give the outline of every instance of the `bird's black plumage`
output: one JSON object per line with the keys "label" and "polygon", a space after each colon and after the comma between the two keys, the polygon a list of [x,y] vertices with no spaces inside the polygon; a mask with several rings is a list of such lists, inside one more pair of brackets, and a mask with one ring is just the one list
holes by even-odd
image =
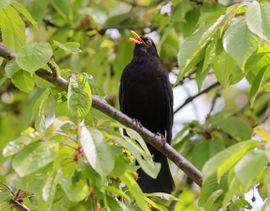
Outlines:
{"label": "bird's black plumage", "polygon": [[[136,44],[132,61],[126,66],[122,74],[121,78],[119,98],[120,106],[120,110],[132,118],[137,120],[145,127],[154,133],[161,133],[166,137],[166,141],[170,143],[172,134],[173,114],[173,95],[171,86],[168,77],[168,72],[162,64],[158,55],[154,42],[150,38],[144,37],[140,38],[145,42],[142,44]],[[174,183],[170,171],[167,159],[164,155],[148,144],[147,145],[151,153],[154,157],[154,161],[161,163],[161,169],[156,179],[153,179],[140,169],[138,171],[139,178],[138,183],[144,192],[162,192],[171,193],[174,187]]]}

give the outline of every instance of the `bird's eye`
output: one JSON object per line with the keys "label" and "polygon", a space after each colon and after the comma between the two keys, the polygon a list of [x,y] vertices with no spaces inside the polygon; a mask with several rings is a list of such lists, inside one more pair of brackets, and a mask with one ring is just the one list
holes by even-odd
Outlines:
{"label": "bird's eye", "polygon": [[148,40],[146,41],[147,45],[151,45],[152,43],[152,41],[150,40]]}

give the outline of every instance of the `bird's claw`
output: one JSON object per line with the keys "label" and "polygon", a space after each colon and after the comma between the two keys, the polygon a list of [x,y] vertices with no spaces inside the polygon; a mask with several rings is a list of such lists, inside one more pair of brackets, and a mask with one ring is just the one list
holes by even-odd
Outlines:
{"label": "bird's claw", "polygon": [[138,128],[142,128],[142,125],[138,119],[133,118],[132,121],[133,124]]}

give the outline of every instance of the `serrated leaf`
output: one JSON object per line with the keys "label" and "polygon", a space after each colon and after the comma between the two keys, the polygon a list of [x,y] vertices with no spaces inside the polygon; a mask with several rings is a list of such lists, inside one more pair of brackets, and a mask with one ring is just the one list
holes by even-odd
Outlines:
{"label": "serrated leaf", "polygon": [[234,204],[240,209],[244,209],[242,208],[247,209],[248,209],[248,210],[253,208],[251,204],[247,201],[241,197],[236,199],[234,201],[233,199],[233,204]]}
{"label": "serrated leaf", "polygon": [[70,53],[77,54],[81,52],[82,52],[80,48],[80,44],[76,42],[72,42],[62,43],[59,42],[54,40],[53,43],[54,45],[63,50],[67,53]]}
{"label": "serrated leaf", "polygon": [[48,4],[52,1],[50,0],[41,0],[43,1],[35,0],[31,0],[31,4],[30,2],[27,6],[27,8],[32,16],[33,16],[33,18],[39,22],[41,22],[43,18],[44,18],[48,11],[47,12]]}
{"label": "serrated leaf", "polygon": [[[220,55],[216,56],[215,60],[213,62],[213,69],[216,77],[223,87],[227,87],[229,85],[239,81],[243,76],[243,74],[241,70],[236,63],[231,57],[231,56],[224,52],[223,51]],[[240,76],[238,80],[234,81],[236,74],[237,74]]]}
{"label": "serrated leaf", "polygon": [[15,154],[22,150],[23,148],[32,143],[36,141],[41,138],[42,138],[43,134],[36,133],[32,133],[30,134],[26,134],[21,136],[16,139],[9,142],[4,148],[2,152],[2,155],[5,157],[7,157]]}
{"label": "serrated leaf", "polygon": [[270,3],[268,2],[262,2],[260,3],[256,1],[252,1],[248,6],[246,14],[246,19],[249,30],[260,37],[266,40],[268,39],[269,41],[270,37]]}
{"label": "serrated leaf", "polygon": [[252,129],[248,122],[241,118],[234,116],[225,117],[221,116],[217,116],[214,118],[210,119],[210,122],[215,126],[221,129],[225,132],[229,134],[237,140],[246,140],[250,138],[252,134]]}
{"label": "serrated leaf", "polygon": [[252,84],[249,96],[250,103],[252,106],[258,93],[262,85],[264,78],[267,67],[264,67],[256,76]]}
{"label": "serrated leaf", "polygon": [[39,68],[45,65],[49,61],[52,56],[53,52],[49,43],[45,42],[32,42],[21,48],[17,54],[16,59],[17,64],[23,69],[31,74],[32,74]]}
{"label": "serrated leaf", "polygon": [[12,166],[16,172],[21,177],[23,177],[33,173],[36,171],[52,162],[55,156],[55,153],[52,148],[55,146],[55,143],[49,142],[37,142],[39,143],[34,143],[28,146],[22,150],[17,154],[15,156],[12,161]]}
{"label": "serrated leaf", "polygon": [[213,207],[212,207],[214,203],[224,192],[224,191],[220,189],[215,191],[209,196],[209,197],[206,202],[204,206],[206,210],[213,210]]}
{"label": "serrated leaf", "polygon": [[141,146],[146,153],[150,155],[150,152],[145,142],[139,134],[135,131],[129,128],[125,128],[125,130],[127,133],[127,134],[130,138],[136,140],[134,141],[138,141]]}
{"label": "serrated leaf", "polygon": [[114,158],[112,153],[106,142],[106,141],[102,133],[96,129],[92,128],[88,130],[85,126],[82,126],[81,130],[80,141],[86,157],[91,166],[103,177],[105,177],[113,170],[114,166]]}
{"label": "serrated leaf", "polygon": [[207,175],[205,173],[205,175],[202,186],[200,196],[198,203],[199,206],[204,206],[208,199],[209,199],[209,195],[211,195],[216,189],[217,191],[218,186],[216,173],[212,173],[212,172]]}
{"label": "serrated leaf", "polygon": [[247,60],[257,48],[259,44],[260,40],[260,39],[249,31],[245,21],[244,17],[239,17],[226,31],[223,38],[223,46],[225,50],[237,63],[240,68],[243,69]]}
{"label": "serrated leaf", "polygon": [[178,201],[179,199],[172,195],[167,193],[160,192],[156,192],[154,193],[147,193],[143,194],[149,197],[149,196],[151,197],[155,197],[163,199],[167,201],[174,201],[172,200]]}
{"label": "serrated leaf", "polygon": [[88,113],[91,107],[92,103],[92,96],[90,87],[84,75],[80,74],[81,75],[72,75],[69,82],[68,91],[68,101],[67,99],[68,104],[68,108],[71,114],[79,118],[84,118]]}
{"label": "serrated leaf", "polygon": [[51,2],[51,3],[60,15],[64,18],[68,20],[70,20],[72,16],[72,6],[70,1],[60,0],[55,0]]}
{"label": "serrated leaf", "polygon": [[144,196],[140,188],[137,183],[131,175],[127,173],[124,174],[124,175],[119,178],[125,183],[129,190],[131,194],[134,198],[136,202],[140,209],[146,211],[150,211],[149,207],[148,207],[146,202],[144,198]]}
{"label": "serrated leaf", "polygon": [[216,172],[217,172],[218,179],[219,178],[228,170],[236,164],[238,160],[240,160],[246,152],[258,146],[258,145],[259,144],[254,141],[244,141],[246,142],[241,142],[234,145],[218,153],[217,154],[207,161],[202,170],[202,172],[205,178]]}
{"label": "serrated leaf", "polygon": [[33,90],[34,86],[35,85],[34,80],[30,75],[29,73],[22,70],[20,70],[13,74],[11,80],[14,85],[19,89],[24,92],[28,92],[27,93]]}
{"label": "serrated leaf", "polygon": [[16,61],[17,60],[13,59],[9,61],[8,62],[5,66],[5,72],[7,77],[10,78],[17,72],[21,69],[16,62]]}
{"label": "serrated leaf", "polygon": [[131,140],[129,137],[125,137],[125,139],[115,136],[113,136],[113,140],[115,141],[122,146],[128,149],[136,159],[143,170],[146,173],[153,178],[156,178],[160,169],[161,166],[160,163],[157,163],[153,162],[153,160],[150,154],[144,151],[136,142]]}
{"label": "serrated leaf", "polygon": [[45,202],[47,202],[47,209],[50,210],[52,210],[51,209],[55,196],[57,185],[59,181],[59,177],[58,174],[50,174],[46,180],[45,184],[42,189],[42,197]]}
{"label": "serrated leaf", "polygon": [[76,168],[76,164],[74,163],[72,164],[66,165],[59,169],[57,173],[58,174],[59,182],[60,185],[64,191],[70,201],[78,202],[84,200],[88,195],[88,187],[85,179],[79,176],[79,177],[75,179]]}
{"label": "serrated leaf", "polygon": [[220,16],[214,23],[208,24],[204,26],[191,35],[184,43],[180,48],[180,50],[178,54],[178,65],[180,69],[180,71],[177,78],[176,83],[179,82],[186,73],[191,70],[191,68],[197,64],[201,59],[205,46],[211,41],[217,33],[222,32],[224,28],[231,20],[239,9],[244,6],[244,3],[240,3],[242,4],[237,4],[225,15]]}
{"label": "serrated leaf", "polygon": [[2,36],[3,42],[5,46],[6,47],[11,50],[16,51],[20,49],[24,45],[26,41],[25,32],[25,27],[24,23],[21,18],[17,12],[13,7],[9,6],[8,6],[0,10],[0,25]]}
{"label": "serrated leaf", "polygon": [[16,1],[12,3],[12,6],[24,16],[34,27],[37,27],[37,23],[33,18],[32,16],[28,11],[23,5]]}
{"label": "serrated leaf", "polygon": [[263,150],[255,150],[248,152],[235,166],[234,171],[236,175],[243,186],[243,187],[247,187],[250,186],[253,181],[264,169],[265,168],[268,161],[265,154]]}

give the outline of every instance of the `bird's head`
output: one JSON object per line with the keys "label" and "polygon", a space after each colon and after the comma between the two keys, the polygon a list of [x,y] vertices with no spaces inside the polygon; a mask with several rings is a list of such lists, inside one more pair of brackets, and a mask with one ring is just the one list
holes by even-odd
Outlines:
{"label": "bird's head", "polygon": [[132,34],[134,38],[128,38],[135,44],[134,55],[135,56],[139,56],[137,57],[149,55],[155,56],[158,56],[157,50],[155,45],[152,39],[148,37],[143,37],[137,34],[135,31],[131,31],[131,35]]}

